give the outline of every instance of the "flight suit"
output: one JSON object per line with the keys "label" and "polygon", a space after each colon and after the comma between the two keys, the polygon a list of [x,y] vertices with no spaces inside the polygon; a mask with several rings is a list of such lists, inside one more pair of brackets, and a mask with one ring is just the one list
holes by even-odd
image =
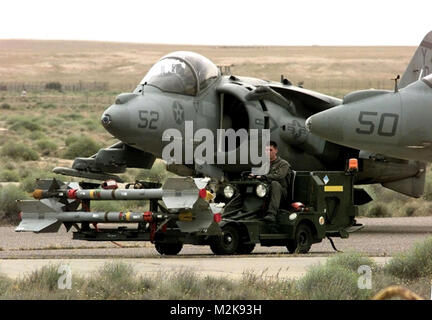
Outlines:
{"label": "flight suit", "polygon": [[[275,160],[270,163],[270,167],[269,172],[266,176],[271,182],[271,197],[269,206],[267,216],[271,215],[275,217],[279,208],[281,199],[283,198],[287,198],[288,189],[288,185],[287,181],[290,177],[292,172],[290,164],[285,160],[279,157],[278,156]],[[273,220],[271,216],[270,219]]]}

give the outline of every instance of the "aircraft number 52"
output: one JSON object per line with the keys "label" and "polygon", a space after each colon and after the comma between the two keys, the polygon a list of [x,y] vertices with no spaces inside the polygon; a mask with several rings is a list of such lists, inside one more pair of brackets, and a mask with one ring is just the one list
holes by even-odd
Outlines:
{"label": "aircraft number 52", "polygon": [[148,128],[149,129],[157,129],[157,127],[155,124],[159,119],[159,113],[155,111],[141,110],[139,110],[139,119],[138,128],[144,129]]}
{"label": "aircraft number 52", "polygon": [[383,136],[390,137],[395,135],[397,128],[399,118],[399,114],[389,113],[384,113],[379,116],[377,112],[372,112],[360,111],[358,121],[361,126],[360,128],[356,128],[356,133],[361,134],[370,135],[375,133],[375,129],[378,124],[378,128],[376,132],[379,136]]}

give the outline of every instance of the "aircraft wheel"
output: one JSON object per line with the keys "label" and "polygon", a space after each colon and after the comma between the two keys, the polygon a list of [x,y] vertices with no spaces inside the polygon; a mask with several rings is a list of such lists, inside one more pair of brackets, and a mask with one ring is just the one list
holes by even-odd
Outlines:
{"label": "aircraft wheel", "polygon": [[239,245],[239,239],[240,239],[238,231],[236,227],[229,225],[222,228],[222,235],[219,237],[217,237],[210,243],[210,247],[213,253],[217,255],[231,255],[237,253]]}
{"label": "aircraft wheel", "polygon": [[156,242],[155,245],[155,249],[162,255],[176,255],[182,250],[183,244],[179,242],[180,243],[164,243]]}
{"label": "aircraft wheel", "polygon": [[255,246],[255,244],[248,244],[240,243],[238,247],[237,252],[239,254],[249,254],[254,250]]}

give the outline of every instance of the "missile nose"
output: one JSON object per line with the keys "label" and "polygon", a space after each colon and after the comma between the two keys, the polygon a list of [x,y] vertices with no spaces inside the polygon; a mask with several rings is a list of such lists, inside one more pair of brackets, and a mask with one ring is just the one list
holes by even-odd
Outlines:
{"label": "missile nose", "polygon": [[325,139],[334,142],[338,142],[343,140],[343,125],[342,112],[341,107],[334,107],[334,108],[318,113],[308,118],[305,123],[306,127],[308,131]]}

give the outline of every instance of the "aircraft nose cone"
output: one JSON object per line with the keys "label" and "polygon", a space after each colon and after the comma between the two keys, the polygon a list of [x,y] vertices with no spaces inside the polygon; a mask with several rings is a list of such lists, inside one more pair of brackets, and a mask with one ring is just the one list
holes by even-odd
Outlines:
{"label": "aircraft nose cone", "polygon": [[129,111],[127,106],[123,105],[112,105],[102,114],[101,118],[101,122],[105,129],[109,132],[114,136],[118,138],[123,136],[127,128],[129,128]]}
{"label": "aircraft nose cone", "polygon": [[325,139],[334,142],[338,142],[343,140],[343,113],[342,107],[334,107],[334,108],[318,113],[308,118],[305,123],[308,131]]}

